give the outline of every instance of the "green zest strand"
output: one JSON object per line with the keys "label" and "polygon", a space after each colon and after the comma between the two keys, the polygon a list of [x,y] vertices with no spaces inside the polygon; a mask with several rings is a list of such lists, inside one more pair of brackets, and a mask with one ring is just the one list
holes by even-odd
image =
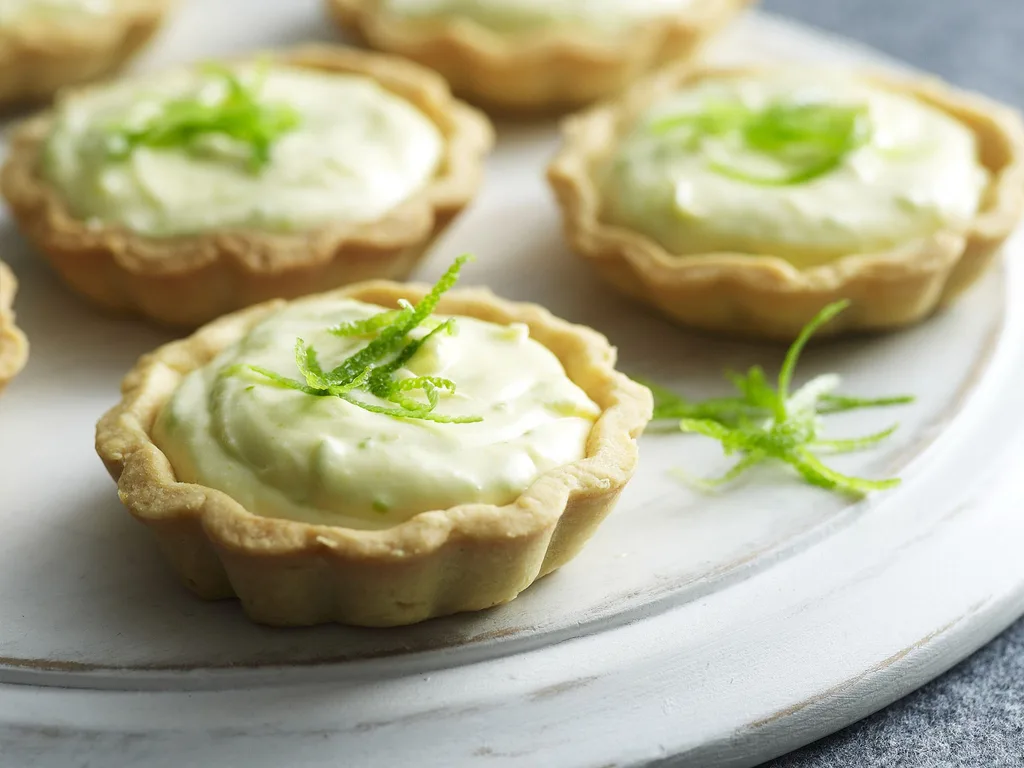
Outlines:
{"label": "green zest strand", "polygon": [[[459,257],[423,299],[415,305],[402,301],[400,310],[387,310],[364,320],[347,323],[328,329],[333,334],[346,337],[376,335],[367,345],[329,371],[325,371],[314,348],[300,339],[296,340],[295,359],[303,380],[292,379],[261,367],[248,365],[236,365],[223,370],[222,376],[250,372],[259,375],[270,385],[295,390],[311,396],[336,397],[367,411],[398,418],[457,424],[479,422],[483,418],[475,416],[453,417],[435,413],[441,393],[456,393],[456,384],[449,379],[429,376],[394,379],[394,374],[404,367],[432,337],[454,331],[454,319],[439,323],[422,338],[409,340],[408,335],[427,320],[436,308],[443,294],[456,284],[462,266],[472,257],[464,255]],[[375,397],[384,402],[377,403],[367,400],[366,396]]]}
{"label": "green zest strand", "polygon": [[208,139],[216,135],[230,139],[233,147],[244,149],[248,169],[254,173],[260,172],[270,163],[273,144],[282,136],[298,127],[300,121],[298,113],[288,105],[260,102],[258,85],[246,85],[230,69],[209,65],[205,70],[209,81],[222,82],[223,86],[216,99],[182,98],[168,101],[161,106],[159,111],[139,126],[119,126],[111,128],[106,140],[108,155],[115,159],[126,159],[139,147],[182,148],[195,152],[202,150],[211,151]]}
{"label": "green zest strand", "polygon": [[845,106],[779,100],[757,111],[734,101],[712,101],[699,113],[670,116],[653,121],[648,129],[656,135],[679,135],[689,149],[697,149],[709,138],[735,138],[744,149],[769,157],[794,170],[774,175],[754,173],[729,163],[711,160],[708,165],[714,172],[743,182],[765,186],[790,186],[808,182],[832,172],[841,165],[847,156],[870,141],[871,129],[868,111],[865,106]]}
{"label": "green zest strand", "polygon": [[703,435],[719,441],[727,455],[741,455],[739,461],[721,477],[688,481],[704,489],[718,488],[734,480],[749,468],[769,460],[776,460],[791,465],[809,484],[856,497],[898,485],[899,479],[871,480],[844,475],[829,468],[819,458],[818,453],[845,453],[870,448],[892,435],[896,426],[865,436],[847,439],[823,439],[819,437],[822,414],[865,408],[894,406],[912,402],[914,398],[907,396],[866,399],[832,395],[840,378],[834,374],[820,375],[789,395],[795,369],[803,348],[814,333],[848,306],[848,302],[842,301],[827,306],[804,328],[788,351],[774,388],[769,384],[761,367],[752,367],[746,375],[728,374],[739,395],[693,403],[660,386],[646,382],[654,396],[654,420],[677,420],[680,431]]}

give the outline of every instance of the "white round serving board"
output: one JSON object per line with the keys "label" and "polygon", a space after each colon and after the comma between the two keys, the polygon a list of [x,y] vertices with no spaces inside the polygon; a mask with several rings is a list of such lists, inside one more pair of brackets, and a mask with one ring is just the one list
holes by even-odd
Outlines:
{"label": "white round serving board", "polygon": [[[719,472],[727,463],[710,440],[651,430],[641,441],[642,466],[612,515],[578,559],[504,607],[407,628],[275,630],[252,625],[234,602],[202,603],[176,585],[143,528],[127,515],[92,448],[94,421],[117,399],[119,379],[139,355],[171,337],[140,322],[104,317],[66,291],[26,248],[9,219],[0,213],[0,254],[22,278],[16,309],[33,345],[30,364],[0,401],[0,766],[7,768],[238,766],[609,766],[749,766],[818,738],[893,701],[964,658],[1024,612],[1024,487],[1019,480],[1024,429],[1024,274],[1008,258],[952,309],[921,326],[896,335],[823,344],[807,353],[800,377],[839,370],[847,394],[917,394],[914,406],[829,417],[836,435],[869,433],[899,419],[902,429],[879,450],[835,459],[836,467],[873,476],[902,475],[902,488],[855,503],[803,485],[779,468],[765,468],[718,497],[697,496],[667,474],[676,466],[694,473]],[[555,124],[499,125],[500,139],[483,193],[426,262],[417,277],[432,280],[459,251],[479,255],[462,282],[488,285],[509,298],[534,301],[606,333],[620,349],[622,368],[698,397],[726,393],[722,370],[759,364],[776,371],[782,349],[688,335],[604,287],[566,248],[542,171],[558,142]],[[316,1],[195,0],[185,3],[138,68],[334,36]],[[708,54],[717,59],[796,59],[816,65],[891,65],[874,53],[756,14],[731,29]]]}

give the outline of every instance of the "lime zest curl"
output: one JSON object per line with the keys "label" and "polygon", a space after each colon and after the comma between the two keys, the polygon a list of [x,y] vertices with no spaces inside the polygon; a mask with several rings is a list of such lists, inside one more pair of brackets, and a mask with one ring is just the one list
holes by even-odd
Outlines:
{"label": "lime zest curl", "polygon": [[[456,394],[456,384],[445,377],[424,376],[395,379],[394,375],[407,364],[429,340],[441,334],[454,333],[455,323],[453,317],[441,322],[420,338],[409,340],[409,334],[428,320],[445,292],[455,285],[463,265],[473,258],[467,254],[458,257],[432,289],[415,306],[403,300],[398,310],[387,310],[364,320],[334,326],[328,331],[337,336],[363,336],[377,334],[369,343],[330,370],[323,369],[316,350],[301,339],[296,339],[295,360],[303,380],[293,379],[259,366],[240,364],[225,368],[220,375],[235,375],[248,372],[261,376],[268,385],[294,390],[316,397],[337,397],[366,411],[403,419],[415,419],[438,423],[464,424],[483,421],[480,416],[451,416],[435,413],[442,394]],[[378,398],[379,403],[366,399],[367,395]]]}
{"label": "lime zest curl", "polygon": [[850,302],[840,301],[827,306],[804,327],[788,351],[780,370],[776,387],[772,388],[760,366],[751,367],[746,375],[733,373],[727,375],[739,393],[738,397],[716,398],[694,403],[657,384],[645,382],[654,396],[654,420],[676,420],[682,432],[699,434],[719,441],[727,455],[740,454],[740,460],[720,477],[693,479],[679,472],[674,473],[700,489],[711,490],[728,484],[752,467],[770,460],[780,461],[790,465],[810,484],[857,498],[873,491],[889,489],[899,484],[899,478],[873,480],[845,475],[826,466],[817,454],[821,452],[833,454],[857,451],[873,447],[893,434],[899,425],[865,436],[843,439],[824,439],[820,437],[822,415],[864,408],[896,406],[913,402],[913,396],[902,396],[866,399],[831,394],[840,384],[839,375],[827,374],[814,378],[790,394],[795,369],[802,351],[813,334],[848,306]]}
{"label": "lime zest curl", "polygon": [[264,72],[248,85],[237,74],[227,67],[211,64],[202,68],[206,78],[204,85],[220,82],[223,86],[214,99],[201,99],[197,96],[172,99],[161,104],[158,112],[139,125],[124,124],[111,127],[105,140],[108,157],[124,160],[140,147],[183,148],[193,153],[213,151],[208,139],[215,136],[231,139],[231,151],[224,154],[234,157],[239,149],[244,153],[246,166],[251,173],[260,173],[270,164],[273,146],[282,136],[296,129],[301,123],[299,115],[290,105],[264,102],[259,95]]}
{"label": "lime zest curl", "polygon": [[818,102],[803,102],[779,99],[762,109],[753,109],[737,101],[709,101],[701,112],[665,116],[655,120],[647,127],[656,137],[680,133],[689,148],[695,149],[711,138],[735,138],[744,149],[769,157],[792,170],[777,175],[744,169],[732,163],[710,159],[709,168],[716,173],[742,182],[764,186],[792,186],[808,182],[835,171],[850,154],[870,142],[872,132],[868,108],[863,105],[837,105]]}

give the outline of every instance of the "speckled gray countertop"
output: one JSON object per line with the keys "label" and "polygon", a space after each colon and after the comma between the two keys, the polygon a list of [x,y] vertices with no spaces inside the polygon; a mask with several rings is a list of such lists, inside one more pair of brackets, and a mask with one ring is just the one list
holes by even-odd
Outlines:
{"label": "speckled gray countertop", "polygon": [[[896,766],[911,768],[1009,768],[1024,766],[1024,619],[990,645],[927,686],[890,707],[834,735],[767,764],[761,768],[869,768]],[[765,9],[868,44],[888,54],[935,73],[956,84],[987,94],[1024,109],[1024,0],[762,0]]]}

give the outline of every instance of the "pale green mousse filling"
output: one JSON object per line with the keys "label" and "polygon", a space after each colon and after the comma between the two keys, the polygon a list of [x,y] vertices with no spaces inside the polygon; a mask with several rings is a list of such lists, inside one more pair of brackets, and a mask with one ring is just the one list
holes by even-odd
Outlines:
{"label": "pale green mousse filling", "polygon": [[126,82],[86,92],[60,104],[45,151],[42,171],[75,216],[101,224],[117,224],[144,235],[163,237],[237,228],[276,232],[302,231],[332,222],[374,222],[426,185],[443,161],[444,139],[436,125],[416,107],[366,77],[275,66],[264,72],[244,70],[243,79],[259,78],[258,92],[265,103],[293,108],[298,125],[273,140],[268,164],[257,172],[233,155],[232,139],[211,135],[203,153],[192,147],[137,146],[126,159],[110,154],[111,126],[142,125],[172,99],[215,99],[226,85],[191,69],[152,79]]}
{"label": "pale green mousse filling", "polygon": [[[679,91],[650,108],[615,149],[600,171],[605,221],[648,235],[671,253],[682,256],[720,252],[777,255],[802,268],[826,263],[847,254],[889,249],[947,228],[964,228],[978,211],[988,181],[972,131],[953,117],[914,98],[851,79],[814,80],[797,74],[768,77],[726,77],[709,79]],[[790,159],[752,148],[728,131],[693,141],[686,131],[663,129],[669,119],[705,114],[715,105],[742,105],[755,113],[781,103],[834,105],[863,111],[866,129],[861,141],[830,170],[800,183],[760,183],[746,179],[786,178]],[[739,173],[721,173],[721,168],[739,169]]]}
{"label": "pale green mousse filling", "polygon": [[84,16],[100,16],[110,13],[117,0],[0,0],[0,27],[34,21],[59,22],[72,22]]}
{"label": "pale green mousse filling", "polygon": [[[338,363],[369,342],[365,339],[336,337],[324,329],[337,323],[368,318],[382,308],[350,300],[317,299],[294,303],[261,323],[209,364],[185,377],[155,423],[152,439],[168,458],[178,479],[221,490],[257,515],[363,529],[388,528],[419,513],[477,502],[503,505],[514,501],[542,472],[583,458],[598,408],[567,375],[556,355],[530,337],[526,325],[503,326],[464,317],[457,318],[454,335],[434,335],[396,376],[443,376],[457,383],[457,393],[442,396],[436,414],[482,417],[478,423],[438,423],[373,413],[336,397],[319,397],[274,386],[264,377],[224,370],[242,362],[294,377],[296,337],[317,348],[324,367]],[[434,323],[428,322],[410,336],[421,338]]]}
{"label": "pale green mousse filling", "polygon": [[692,4],[693,0],[382,0],[383,9],[397,16],[433,20],[467,19],[500,34],[518,34],[550,27],[583,26],[591,30],[612,33],[638,23],[672,15]]}

